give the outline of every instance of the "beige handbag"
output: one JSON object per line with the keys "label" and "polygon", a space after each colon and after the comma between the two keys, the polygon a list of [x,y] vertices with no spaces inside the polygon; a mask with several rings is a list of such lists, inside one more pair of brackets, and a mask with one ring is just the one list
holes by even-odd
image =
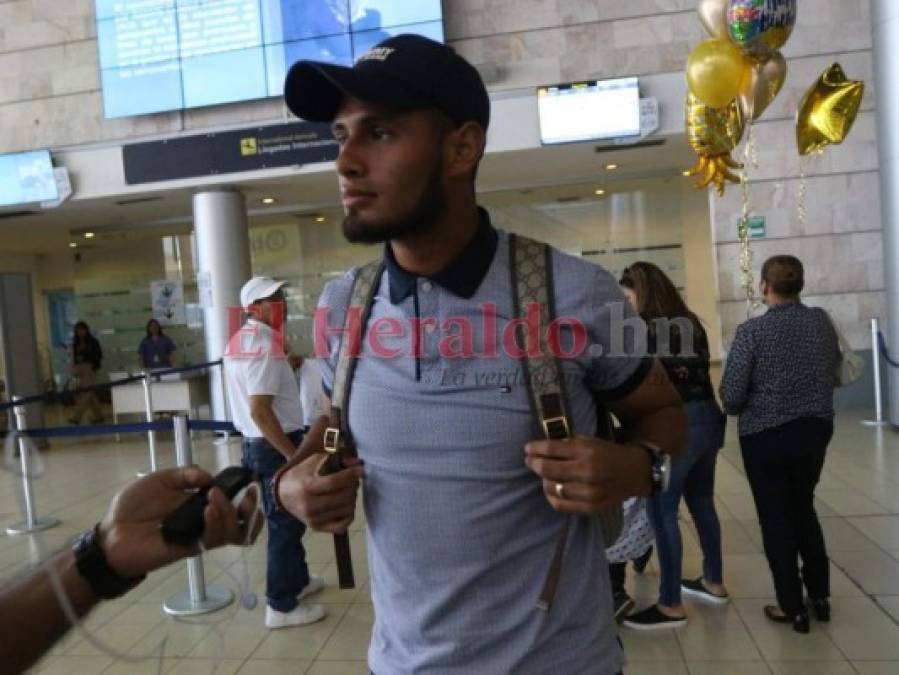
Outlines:
{"label": "beige handbag", "polygon": [[865,368],[864,359],[852,350],[849,344],[831,317],[831,322],[837,337],[841,360],[836,364],[835,375],[836,386],[841,387],[849,386],[858,380],[863,376]]}

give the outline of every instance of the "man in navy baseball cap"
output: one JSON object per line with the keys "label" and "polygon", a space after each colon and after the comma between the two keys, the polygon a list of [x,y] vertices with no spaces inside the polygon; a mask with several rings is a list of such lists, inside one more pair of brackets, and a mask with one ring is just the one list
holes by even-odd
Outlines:
{"label": "man in navy baseball cap", "polygon": [[310,61],[299,61],[291,67],[285,82],[285,102],[294,114],[309,121],[332,121],[343,98],[349,96],[370,103],[381,104],[393,109],[411,109],[432,107],[441,111],[457,124],[475,120],[485,131],[489,125],[490,105],[487,91],[477,70],[447,45],[413,34],[402,34],[385,40],[360,57],[353,67]]}
{"label": "man in navy baseball cap", "polygon": [[310,121],[329,122],[340,147],[336,165],[344,211],[343,232],[348,241],[361,243],[396,242],[442,229],[442,222],[462,210],[467,226],[461,232],[462,237],[474,234],[478,221],[474,198],[475,177],[485,149],[490,113],[490,100],[478,71],[451,47],[418,35],[404,34],[385,39],[360,57],[352,67],[302,60],[291,66],[285,84],[285,103],[299,117]]}
{"label": "man in navy baseball cap", "polygon": [[[383,272],[373,283],[374,297],[358,343],[361,349],[343,409],[359,454],[335,473],[320,475],[325,436],[332,438],[344,400],[335,395],[333,424],[323,415],[315,423],[273,488],[285,509],[316,531],[345,534],[355,516],[357,492],[362,478],[374,623],[367,664],[372,673],[564,673],[619,674],[622,666],[598,519],[578,517],[563,521],[558,514],[593,514],[630,496],[650,494],[653,452],[639,444],[626,446],[585,437],[531,443],[536,427],[522,382],[502,390],[477,384],[487,374],[522,372],[514,354],[478,351],[513,326],[510,237],[492,226],[488,211],[478,206],[474,180],[486,145],[490,101],[477,71],[450,48],[419,36],[403,35],[383,41],[350,68],[302,61],[291,68],[284,93],[288,107],[301,118],[329,122],[339,148],[335,164],[344,211],[343,234],[352,242],[384,242]],[[613,277],[589,262],[551,251],[557,314],[580,326],[602,349],[602,357],[576,358],[564,377],[574,413],[573,430],[595,429],[595,395],[639,437],[677,452],[683,444],[682,403],[660,365],[640,353],[610,357],[611,306],[629,307]],[[353,273],[327,282],[316,310],[316,346],[329,356],[320,361],[325,391],[334,391],[340,338],[355,330],[348,302],[355,291]],[[561,571],[558,594],[548,615],[536,608],[547,570]],[[561,530],[569,543],[558,565],[552,565]],[[488,329],[485,314],[490,306],[498,323]]]}

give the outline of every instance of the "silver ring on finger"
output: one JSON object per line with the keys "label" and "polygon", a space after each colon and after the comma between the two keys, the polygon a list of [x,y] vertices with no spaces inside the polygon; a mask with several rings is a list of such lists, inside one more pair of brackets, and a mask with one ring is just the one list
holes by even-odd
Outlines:
{"label": "silver ring on finger", "polygon": [[564,491],[564,487],[563,483],[555,483],[555,492],[556,496],[560,499],[565,499]]}

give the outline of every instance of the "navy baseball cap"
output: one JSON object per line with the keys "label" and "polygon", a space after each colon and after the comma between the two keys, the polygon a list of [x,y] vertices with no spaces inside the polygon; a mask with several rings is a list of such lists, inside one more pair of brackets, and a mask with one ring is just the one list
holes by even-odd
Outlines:
{"label": "navy baseball cap", "polygon": [[344,97],[348,95],[364,102],[384,105],[392,109],[401,110],[433,107],[443,112],[458,125],[475,120],[485,131],[489,125],[490,103],[486,88],[477,70],[451,47],[418,35],[403,34],[386,39],[361,56],[352,67],[305,60],[296,62],[287,73],[284,96],[287,106],[297,117],[311,121],[329,122],[333,120]]}

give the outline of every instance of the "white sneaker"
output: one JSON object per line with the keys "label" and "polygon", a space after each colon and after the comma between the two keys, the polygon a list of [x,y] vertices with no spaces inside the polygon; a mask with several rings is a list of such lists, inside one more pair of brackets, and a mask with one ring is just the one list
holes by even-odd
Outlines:
{"label": "white sneaker", "polygon": [[324,589],[325,583],[323,578],[310,575],[308,585],[298,594],[297,599],[301,602],[306,598],[320,592]]}
{"label": "white sneaker", "polygon": [[323,608],[320,604],[303,604],[301,603],[293,610],[289,612],[280,612],[268,606],[266,607],[265,624],[267,628],[275,629],[292,626],[298,626],[310,624],[320,621],[325,617],[325,612]]}

